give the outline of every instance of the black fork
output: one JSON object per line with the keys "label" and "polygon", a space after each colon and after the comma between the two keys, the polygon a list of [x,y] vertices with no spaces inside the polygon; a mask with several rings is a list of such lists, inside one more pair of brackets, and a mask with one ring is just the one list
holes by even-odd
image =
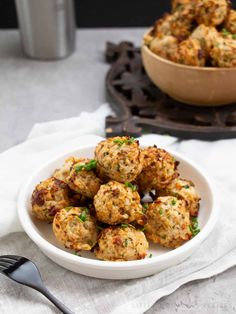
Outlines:
{"label": "black fork", "polygon": [[50,293],[48,289],[44,285],[41,278],[39,271],[36,266],[33,262],[24,257],[13,255],[5,255],[0,257],[0,272],[9,278],[21,284],[32,288],[40,292],[52,302],[62,313],[69,314],[75,314],[70,310]]}

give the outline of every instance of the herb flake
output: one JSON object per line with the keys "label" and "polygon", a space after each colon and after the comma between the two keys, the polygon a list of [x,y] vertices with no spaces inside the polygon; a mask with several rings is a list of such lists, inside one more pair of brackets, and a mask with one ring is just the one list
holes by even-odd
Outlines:
{"label": "herb flake", "polygon": [[183,186],[184,189],[189,189],[191,187],[188,185],[189,184]]}
{"label": "herb flake", "polygon": [[72,208],[73,208],[73,206],[69,206],[64,208],[67,212]]}
{"label": "herb flake", "polygon": [[129,224],[121,224],[121,228],[125,228],[129,227]]}
{"label": "herb flake", "polygon": [[135,142],[137,140],[133,137],[130,137],[130,138],[122,140],[121,138],[118,138],[113,141],[115,144],[118,144],[118,146],[122,146],[123,144],[127,144],[129,145]]}
{"label": "herb flake", "polygon": [[127,247],[128,245],[128,241],[127,237],[124,241],[124,246]]}
{"label": "herb flake", "polygon": [[222,34],[225,36],[231,35],[231,34],[227,29],[223,28],[222,30]]}
{"label": "herb flake", "polygon": [[125,182],[125,186],[131,188],[131,189],[133,192],[137,190],[137,186],[132,184],[133,183],[127,182]]}
{"label": "herb flake", "polygon": [[93,159],[88,162],[84,164],[79,165],[75,165],[74,169],[76,173],[77,173],[83,170],[90,171],[94,169],[96,169],[97,164],[97,160]]}
{"label": "herb flake", "polygon": [[85,222],[87,219],[87,215],[85,211],[81,211],[83,212],[77,217],[83,222]]}
{"label": "herb flake", "polygon": [[192,234],[192,237],[195,237],[200,231],[198,220],[196,217],[192,217],[190,218],[191,220],[191,226],[190,224],[189,228]]}

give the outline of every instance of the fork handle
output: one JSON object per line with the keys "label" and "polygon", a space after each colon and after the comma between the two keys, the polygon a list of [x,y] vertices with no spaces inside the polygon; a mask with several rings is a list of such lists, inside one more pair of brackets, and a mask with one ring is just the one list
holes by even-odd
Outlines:
{"label": "fork handle", "polygon": [[45,288],[40,291],[40,292],[54,304],[62,313],[67,314],[76,314],[73,312],[69,309],[53,295],[51,293],[47,288]]}

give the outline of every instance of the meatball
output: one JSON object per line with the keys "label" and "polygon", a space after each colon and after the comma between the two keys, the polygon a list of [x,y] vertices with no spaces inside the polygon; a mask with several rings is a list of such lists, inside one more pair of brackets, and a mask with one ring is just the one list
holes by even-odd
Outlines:
{"label": "meatball", "polygon": [[182,64],[186,65],[203,67],[205,65],[206,61],[206,56],[204,51],[201,46],[200,42],[196,39],[192,39],[190,38],[180,43],[175,55],[172,55],[172,61]]}
{"label": "meatball", "polygon": [[149,47],[150,45],[150,44],[154,38],[152,34],[152,32],[147,33],[149,34],[145,34],[143,38],[144,44],[145,45]]}
{"label": "meatball", "polygon": [[138,177],[136,181],[139,187],[140,191],[145,192],[151,191],[152,189],[156,190],[161,189],[165,187],[173,180],[178,176],[177,169],[178,162],[175,161],[174,157],[164,150],[160,149],[155,146],[149,147],[143,150],[142,153],[144,158],[144,162],[143,170]]}
{"label": "meatball", "polygon": [[193,10],[196,8],[194,7],[195,1],[191,0],[190,0],[172,0],[172,12],[174,13],[176,11],[180,11],[184,9],[186,7],[192,7],[192,11]]}
{"label": "meatball", "polygon": [[153,36],[156,37],[168,35],[171,35],[171,23],[173,16],[169,14],[165,14],[162,18],[156,21],[154,27],[153,32]]}
{"label": "meatball", "polygon": [[85,158],[81,158],[75,162],[71,168],[69,175],[66,179],[67,182],[70,188],[76,192],[87,197],[92,198],[93,198],[99,189],[101,183],[99,179],[96,175],[94,171],[96,167],[97,162],[94,160],[90,160]]}
{"label": "meatball", "polygon": [[98,164],[97,163],[96,171],[95,171],[97,176],[100,180],[102,183],[106,183],[110,181],[110,179],[107,175],[107,174],[103,168]]}
{"label": "meatball", "polygon": [[115,137],[107,139],[101,142],[96,146],[95,153],[95,157],[98,163],[98,167],[102,168],[103,172],[110,178],[116,181],[124,183],[125,182],[132,182],[138,175],[142,169],[142,157],[141,152],[139,146],[139,142],[133,138],[123,136],[125,137]]}
{"label": "meatball", "polygon": [[213,49],[211,50],[210,55],[212,59],[212,64],[215,66],[228,68],[232,67],[236,67],[236,41],[232,39],[222,38],[215,43],[215,44]]}
{"label": "meatball", "polygon": [[174,13],[170,22],[170,26],[171,34],[176,37],[181,41],[189,37],[194,28],[194,14],[193,10],[191,6],[184,6],[182,10],[179,10]]}
{"label": "meatball", "polygon": [[228,31],[233,34],[236,34],[236,11],[234,10],[230,10],[229,14],[228,15],[224,25],[227,30]]}
{"label": "meatball", "polygon": [[76,157],[69,157],[62,166],[61,168],[55,170],[53,174],[53,177],[66,183],[68,182],[67,179],[74,164],[75,164],[80,161],[80,159]]}
{"label": "meatball", "polygon": [[52,222],[55,215],[58,211],[70,204],[69,195],[69,190],[67,185],[63,182],[54,178],[50,178],[37,185],[33,192],[32,197],[32,211],[35,216],[39,219],[45,221]]}
{"label": "meatball", "polygon": [[94,217],[90,214],[88,209],[84,207],[66,207],[57,213],[54,218],[53,223],[53,231],[58,241],[62,243],[66,248],[72,249],[77,251],[82,250],[91,250],[97,241],[97,234],[96,221]]}
{"label": "meatball", "polygon": [[197,0],[196,3],[196,7],[195,9],[196,15],[195,17],[198,24],[203,24],[207,26],[216,26],[222,24],[225,19],[228,13],[229,7],[228,1],[226,0]]}
{"label": "meatball", "polygon": [[171,36],[165,36],[161,38],[156,37],[150,44],[150,50],[156,54],[164,58],[169,59],[171,58],[171,56],[178,46],[178,41],[175,37]]}
{"label": "meatball", "polygon": [[145,226],[145,232],[147,239],[148,239],[165,247],[170,248],[175,248],[181,245],[192,237],[192,234],[190,230],[191,226],[190,215],[188,211],[184,200],[178,200],[177,198],[170,196],[165,197],[160,197],[153,203],[149,204],[148,208],[146,212],[148,220],[147,224]]}
{"label": "meatball", "polygon": [[131,226],[127,226],[125,227],[110,227],[103,230],[100,235],[98,240],[98,244],[95,249],[95,254],[98,259],[110,261],[124,261],[144,259],[147,254],[147,251],[149,246],[145,236],[142,231],[138,230]]}
{"label": "meatball", "polygon": [[158,195],[167,196],[175,196],[176,198],[185,200],[187,209],[189,210],[191,216],[197,216],[198,214],[200,203],[199,205],[200,199],[200,197],[197,192],[193,183],[190,181],[178,178],[177,178],[168,185],[164,190],[158,191]]}
{"label": "meatball", "polygon": [[194,30],[190,37],[191,39],[195,39],[199,41],[202,49],[209,53],[212,48],[213,48],[215,41],[219,38],[220,34],[218,32],[215,27],[210,26],[206,26],[202,24],[201,24]]}
{"label": "meatball", "polygon": [[96,213],[97,219],[102,222],[109,224],[114,225],[122,223],[130,223],[136,221],[140,224],[145,224],[145,216],[142,211],[142,208],[139,195],[135,189],[135,186],[129,183],[125,184],[113,181],[110,181],[109,183],[102,185],[97,193],[94,198],[94,205]]}

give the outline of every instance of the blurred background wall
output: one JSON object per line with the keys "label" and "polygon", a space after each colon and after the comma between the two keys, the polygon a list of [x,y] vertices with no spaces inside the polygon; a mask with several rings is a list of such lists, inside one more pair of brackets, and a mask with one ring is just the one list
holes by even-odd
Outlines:
{"label": "blurred background wall", "polygon": [[[110,0],[75,0],[76,15],[77,27],[119,27],[146,26],[151,25],[156,18],[169,9],[170,1],[166,0],[116,0],[118,1]],[[17,23],[15,5],[14,0],[0,0],[0,28],[17,28]]]}
{"label": "blurred background wall", "polygon": [[[160,17],[162,14],[170,9],[170,0],[97,0],[74,0],[75,2],[77,27],[123,27],[148,26],[152,24],[156,18]],[[14,0],[0,0],[0,28],[17,28],[17,20]],[[234,7],[236,7],[236,0],[232,0]]]}

